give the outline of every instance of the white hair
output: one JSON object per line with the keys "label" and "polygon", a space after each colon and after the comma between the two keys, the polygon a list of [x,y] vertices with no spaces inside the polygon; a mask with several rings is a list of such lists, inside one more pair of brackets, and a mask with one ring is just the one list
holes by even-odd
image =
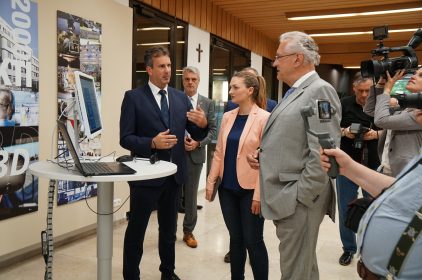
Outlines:
{"label": "white hair", "polygon": [[320,60],[320,56],[318,52],[318,47],[312,37],[305,33],[297,31],[290,32],[284,33],[280,36],[279,42],[286,41],[288,42],[286,48],[293,52],[298,52],[304,54],[304,59],[306,63],[311,63],[316,66],[319,65]]}
{"label": "white hair", "polygon": [[200,74],[200,73],[199,69],[193,66],[187,66],[183,68],[183,72],[182,73],[183,75],[188,72],[193,73],[198,75],[199,78]]}

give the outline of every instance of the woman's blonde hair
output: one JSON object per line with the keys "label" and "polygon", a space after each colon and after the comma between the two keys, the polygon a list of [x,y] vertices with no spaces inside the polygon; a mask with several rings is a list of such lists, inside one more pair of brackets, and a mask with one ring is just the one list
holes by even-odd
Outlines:
{"label": "woman's blonde hair", "polygon": [[265,79],[261,76],[256,75],[251,73],[247,71],[243,71],[236,72],[233,76],[233,77],[237,77],[243,79],[244,83],[247,88],[251,87],[255,90],[253,90],[252,98],[255,103],[261,108],[265,110],[267,102],[266,101],[266,84]]}

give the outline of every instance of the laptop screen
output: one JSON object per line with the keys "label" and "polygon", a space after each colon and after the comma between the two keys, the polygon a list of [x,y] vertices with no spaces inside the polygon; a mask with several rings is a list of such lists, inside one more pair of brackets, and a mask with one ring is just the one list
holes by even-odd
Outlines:
{"label": "laptop screen", "polygon": [[83,168],[80,162],[79,157],[73,144],[67,130],[65,125],[62,121],[58,120],[57,119],[57,124],[60,132],[64,140],[74,162],[76,166],[81,173],[84,173]]}

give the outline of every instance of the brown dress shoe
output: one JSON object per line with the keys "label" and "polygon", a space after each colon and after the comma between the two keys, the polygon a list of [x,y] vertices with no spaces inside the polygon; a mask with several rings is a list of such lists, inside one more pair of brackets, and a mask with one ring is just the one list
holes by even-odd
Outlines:
{"label": "brown dress shoe", "polygon": [[192,248],[196,248],[198,244],[198,243],[195,238],[193,234],[191,233],[193,232],[185,232],[184,235],[183,240],[187,245],[188,246]]}

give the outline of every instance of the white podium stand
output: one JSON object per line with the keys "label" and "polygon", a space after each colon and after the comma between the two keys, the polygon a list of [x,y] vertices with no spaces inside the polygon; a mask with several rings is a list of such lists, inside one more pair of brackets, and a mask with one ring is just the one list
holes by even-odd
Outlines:
{"label": "white podium stand", "polygon": [[[68,170],[57,165],[57,164],[45,161],[41,161],[34,163],[29,166],[29,172],[36,176],[56,180],[61,180],[85,182],[98,182],[97,205],[97,213],[113,213],[114,182],[123,181],[136,181],[152,179],[169,176],[177,172],[177,166],[172,163],[164,161],[160,161],[153,165],[147,161],[139,160],[131,162],[124,162],[130,167],[137,171],[137,173],[130,175],[99,176],[85,177],[75,170]],[[111,280],[112,267],[113,235],[113,215],[97,215],[97,280]]]}

